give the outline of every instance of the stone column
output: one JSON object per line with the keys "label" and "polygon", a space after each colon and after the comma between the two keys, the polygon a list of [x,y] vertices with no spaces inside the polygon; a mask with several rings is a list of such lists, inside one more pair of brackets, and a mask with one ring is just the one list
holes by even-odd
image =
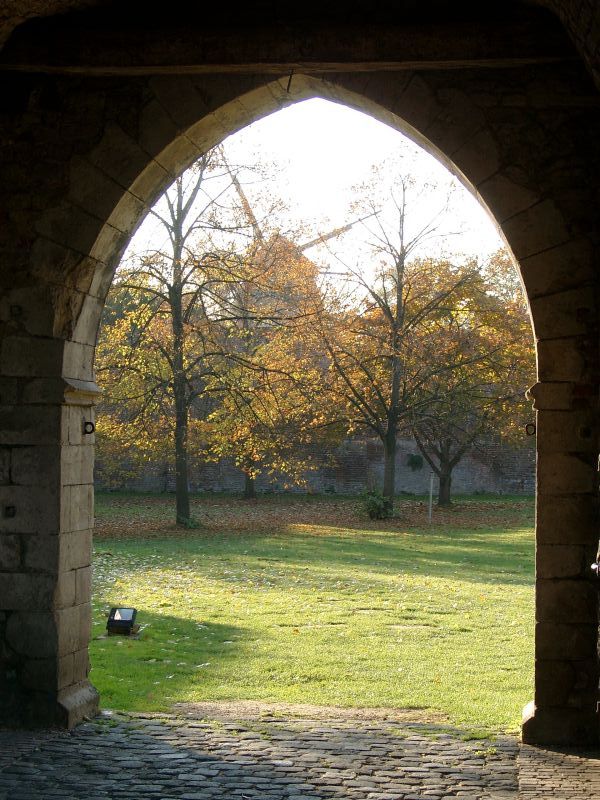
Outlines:
{"label": "stone column", "polygon": [[56,725],[69,728],[98,711],[98,695],[87,679],[89,665],[87,648],[90,636],[91,543],[93,519],[93,404],[99,390],[92,382],[45,378],[4,378],[0,390],[0,690],[0,725]]}
{"label": "stone column", "polygon": [[536,553],[535,690],[534,700],[525,708],[522,732],[524,742],[535,744],[593,745],[599,741],[598,691],[599,669],[597,649],[598,637],[598,587],[591,567],[598,545],[598,454],[597,385],[564,382],[537,383],[530,392],[537,410],[538,459],[537,470]]}

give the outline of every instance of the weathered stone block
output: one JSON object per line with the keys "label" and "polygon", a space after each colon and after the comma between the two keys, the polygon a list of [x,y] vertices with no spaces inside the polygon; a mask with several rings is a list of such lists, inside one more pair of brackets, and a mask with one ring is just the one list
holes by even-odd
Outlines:
{"label": "weathered stone block", "polygon": [[149,160],[149,156],[116,122],[107,122],[102,139],[87,156],[90,162],[97,167],[121,187],[127,189],[147,164]]}
{"label": "weathered stone block", "polygon": [[65,378],[69,378],[86,381],[93,381],[94,377],[93,367],[94,353],[94,348],[93,344],[86,344],[79,342],[69,341],[64,343],[64,355],[62,367],[62,374]]}
{"label": "weathered stone block", "polygon": [[61,419],[60,408],[55,406],[10,406],[8,407],[0,407],[0,444],[7,445],[33,445],[54,444],[59,440],[60,434]]}
{"label": "weathered stone block", "polygon": [[[440,107],[439,112],[434,121],[428,128],[426,132],[427,139],[435,145],[443,153],[451,156],[484,126],[484,116],[467,94],[456,89],[442,89],[435,93]],[[386,104],[388,108],[393,106]]]}
{"label": "weathered stone block", "polygon": [[104,306],[104,298],[100,298],[90,295],[86,295],[83,301],[71,338],[73,342],[85,344],[95,344],[98,330]]}
{"label": "weathered stone block", "polygon": [[[222,108],[233,102],[242,102],[253,107],[259,118],[264,113],[263,108],[271,108],[268,104],[268,91],[265,87],[270,83],[276,83],[270,78],[260,74],[230,75],[223,73],[211,75],[198,75],[190,76],[189,81],[196,91],[204,104],[204,108],[207,113]],[[308,84],[323,83],[305,76],[296,76],[297,82],[292,81],[295,97],[298,84],[302,87]],[[333,87],[327,86],[322,91],[328,94]],[[321,96],[318,90],[309,96]],[[287,88],[286,75],[282,79]],[[301,91],[301,97],[307,96]],[[196,118],[201,119],[202,113]],[[363,82],[366,76],[361,76]],[[384,80],[390,79],[385,75]],[[168,108],[169,114],[172,109]]]}
{"label": "weathered stone block", "polygon": [[570,544],[592,545],[598,541],[598,500],[595,492],[573,496],[557,496],[549,495],[538,492],[536,515],[536,536],[538,545],[543,544]]}
{"label": "weathered stone block", "polygon": [[[89,255],[93,262],[108,264],[117,264],[129,241],[129,236],[107,223],[102,226],[92,246],[89,251]],[[99,293],[95,290],[94,295]]]}
{"label": "weathered stone block", "polygon": [[58,405],[62,403],[64,399],[65,384],[61,377],[55,377],[53,378],[36,378],[25,380],[21,379],[21,398],[23,403],[28,404],[37,404]]}
{"label": "weathered stone block", "polygon": [[599,742],[600,719],[595,709],[544,708],[536,707],[533,702],[526,706],[523,713],[522,736],[523,742],[527,744],[546,745],[595,746]]}
{"label": "weathered stone block", "polygon": [[568,453],[554,452],[548,453],[543,449],[538,452],[537,473],[537,486],[539,492],[546,495],[559,494],[588,494],[594,491],[597,481],[597,458],[593,452],[583,453]]}
{"label": "weathered stone block", "polygon": [[[76,570],[62,571],[57,575],[54,596],[54,607],[60,609],[72,606],[76,604],[76,580]],[[84,600],[89,601],[90,594]]]}
{"label": "weathered stone block", "polygon": [[94,414],[92,408],[87,406],[69,405],[65,405],[62,409],[62,443],[65,445],[94,445],[95,437],[93,433],[89,434],[85,433],[85,425],[89,422],[94,423]]}
{"label": "weathered stone block", "polygon": [[62,486],[87,484],[89,485],[93,484],[94,452],[93,444],[82,444],[63,447],[61,451],[61,482]]}
{"label": "weathered stone block", "polygon": [[86,291],[89,280],[90,272],[86,265],[86,260],[80,252],[42,236],[37,236],[32,246],[30,259],[33,275],[46,281],[50,281],[54,284],[68,284],[81,291]]}
{"label": "weathered stone block", "polygon": [[90,662],[87,648],[78,651],[73,654],[73,682],[78,682],[86,679],[90,670]]}
{"label": "weathered stone block", "polygon": [[[214,110],[213,113],[221,132],[218,138],[223,138],[242,129],[261,116],[254,108],[250,109],[243,103],[241,99],[236,99]],[[265,92],[264,97],[269,97]]]}
{"label": "weathered stone block", "polygon": [[0,447],[0,485],[10,484],[12,479],[11,474],[12,449],[7,447]]}
{"label": "weathered stone block", "polygon": [[565,706],[569,705],[568,701],[575,685],[575,671],[573,663],[566,661],[541,662],[536,659],[535,682],[535,702],[538,707]]}
{"label": "weathered stone block", "polygon": [[[290,93],[287,92],[288,79],[275,81],[248,93],[240,98],[240,102],[247,108],[248,114],[255,116],[263,107],[267,115],[305,99],[320,97],[351,106],[359,94],[365,98],[364,112],[376,119],[401,131],[404,130],[401,109],[401,98],[414,73],[407,71],[400,73],[389,73],[388,75],[358,74],[344,76],[343,86],[339,83],[330,83],[326,86],[318,79],[295,75],[290,86]],[[266,99],[265,88],[272,98]]]}
{"label": "weathered stone block", "polygon": [[580,661],[564,660],[554,660],[547,662],[536,660],[535,681],[535,702],[538,707],[549,708],[554,707],[593,708],[597,698],[598,676],[598,666],[596,658]]}
{"label": "weathered stone block", "polygon": [[420,75],[414,74],[401,96],[398,106],[398,112],[400,116],[419,131],[426,133],[428,128],[435,120],[441,109],[431,89]]}
{"label": "weathered stone block", "polygon": [[21,335],[27,334],[43,337],[53,337],[54,308],[51,299],[51,290],[49,286],[35,284],[24,287],[16,287],[5,294],[0,303],[0,315],[8,330],[12,328]]}
{"label": "weathered stone block", "polygon": [[[156,156],[181,134],[182,126],[175,123],[173,119],[166,111],[163,105],[153,98],[152,100],[143,107],[140,113],[139,129],[140,127],[139,143],[144,152]],[[145,197],[146,202],[151,198]]]}
{"label": "weathered stone block", "polygon": [[596,653],[598,632],[597,626],[593,623],[583,624],[571,624],[538,622],[535,629],[535,647],[536,655],[541,661],[556,660],[581,660],[593,658]]}
{"label": "weathered stone block", "polygon": [[61,530],[65,532],[78,531],[82,531],[92,528],[94,523],[93,514],[94,502],[92,485],[63,486],[62,495],[61,520]]}
{"label": "weathered stone block", "polygon": [[548,579],[555,578],[581,578],[590,577],[590,565],[589,550],[583,546],[569,545],[552,545],[538,544],[536,550],[536,575],[540,578]]}
{"label": "weathered stone block", "polygon": [[544,252],[522,259],[520,263],[521,271],[526,289],[530,298],[574,288],[583,285],[590,286],[595,279],[594,250],[592,243],[586,239],[569,241]]}
{"label": "weathered stone block", "polygon": [[150,87],[157,101],[179,130],[184,130],[193,125],[210,110],[205,101],[192,81],[187,78],[161,76],[150,79]]}
{"label": "weathered stone block", "polygon": [[498,151],[495,139],[488,129],[482,129],[476,133],[452,153],[452,160],[460,170],[475,187],[484,180],[497,172],[499,165]]}
{"label": "weathered stone block", "polygon": [[134,194],[129,191],[125,191],[107,221],[109,225],[122,232],[127,236],[131,235],[137,227],[140,221],[148,210],[147,205]]}
{"label": "weathered stone block", "polygon": [[22,486],[41,487],[56,487],[59,481],[60,471],[61,448],[59,446],[40,445],[13,448],[11,477],[14,484]]}
{"label": "weathered stone block", "polygon": [[2,573],[0,584],[0,608],[7,610],[38,610],[51,608],[54,589],[54,576],[31,573],[14,573]]}
{"label": "weathered stone block", "polygon": [[19,386],[20,382],[18,378],[0,377],[0,406],[10,407],[17,403],[19,394]]}
{"label": "weathered stone block", "polygon": [[535,298],[530,301],[531,312],[535,323],[535,330],[538,338],[556,338],[592,334],[597,329],[596,306],[597,301],[593,290],[589,286]]}
{"label": "weathered stone block", "polygon": [[0,367],[4,375],[11,376],[52,376],[60,373],[64,342],[56,339],[20,336],[10,336],[3,339],[0,351]]}
{"label": "weathered stone block", "polygon": [[75,571],[76,579],[76,597],[75,602],[78,604],[88,602],[91,596],[92,584],[92,573],[91,566],[90,566],[80,568]]}
{"label": "weathered stone block", "polygon": [[537,444],[538,452],[545,454],[543,459],[552,458],[551,453],[580,453],[597,451],[598,428],[597,413],[588,409],[564,411],[539,410],[537,416]]}
{"label": "weathered stone block", "polygon": [[23,535],[21,538],[23,550],[23,564],[26,569],[48,572],[56,574],[58,570],[59,556],[59,539],[58,532],[55,531],[48,534],[33,534]]}
{"label": "weathered stone block", "polygon": [[58,533],[59,512],[58,495],[57,490],[45,487],[16,486],[0,486],[0,533]]}
{"label": "weathered stone block", "polygon": [[0,572],[18,570],[21,566],[21,538],[17,535],[5,534],[0,534]]}
{"label": "weathered stone block", "polygon": [[11,614],[7,622],[6,631],[6,638],[8,643],[17,653],[35,658],[50,658],[56,655],[58,642],[56,622],[52,611],[19,611]]}
{"label": "weathered stone block", "polygon": [[75,683],[74,672],[74,661],[75,657],[73,653],[69,653],[57,659],[58,670],[57,683],[57,687],[59,690],[70,686]]}
{"label": "weathered stone block", "polygon": [[533,401],[533,408],[537,410],[571,410],[573,406],[573,384],[569,382],[546,382],[534,384],[528,391],[527,398]]}
{"label": "weathered stone block", "polygon": [[598,595],[596,586],[590,581],[565,579],[557,580],[537,579],[536,584],[536,621],[541,622],[570,623],[580,624],[585,623],[598,623]]}
{"label": "weathered stone block", "polygon": [[92,530],[84,530],[61,534],[59,538],[59,567],[60,571],[66,571],[78,569],[89,566],[91,562],[92,546]]}
{"label": "weathered stone block", "polygon": [[[502,223],[502,229],[516,257],[520,260],[569,241],[571,237],[566,227],[564,218],[552,200],[544,200],[531,207],[518,213]],[[496,213],[494,207],[491,207],[492,212]]]}
{"label": "weathered stone block", "polygon": [[85,719],[90,719],[97,715],[99,703],[99,695],[95,688],[86,680],[60,691],[58,695],[58,702],[60,714],[58,716],[57,723],[66,728],[71,729]]}
{"label": "weathered stone block", "polygon": [[[129,191],[136,197],[143,202],[145,206],[151,207],[163,192],[173,181],[173,174],[156,161],[152,161],[147,166],[138,176],[132,184]],[[168,162],[168,158],[163,155],[157,157]]]}
{"label": "weathered stone block", "polygon": [[89,285],[86,289],[86,293],[92,296],[105,300],[114,276],[114,268],[108,267],[104,262],[89,258],[90,272],[90,278]]}
{"label": "weathered stone block", "polygon": [[121,198],[123,193],[123,186],[113,180],[96,166],[84,158],[76,155],[70,159],[69,193],[68,198],[72,203],[101,220],[105,220],[110,215]]}
{"label": "weathered stone block", "polygon": [[102,224],[100,220],[72,203],[64,200],[61,204],[45,211],[42,217],[38,219],[36,226],[36,232],[42,236],[52,240],[63,246],[74,250],[84,256],[89,253],[98,235]]}
{"label": "weathered stone block", "polygon": [[56,692],[59,687],[57,677],[57,663],[55,658],[37,659],[28,658],[21,671],[21,682],[25,687],[40,691]]}
{"label": "weathered stone block", "polygon": [[91,607],[89,603],[85,603],[56,611],[58,635],[58,653],[62,656],[86,648],[89,642],[91,633]]}
{"label": "weathered stone block", "polygon": [[538,193],[509,179],[503,173],[499,172],[479,183],[477,189],[483,200],[494,215],[499,224],[538,203],[540,198]]}
{"label": "weathered stone block", "polygon": [[[170,183],[179,174],[190,166],[198,157],[199,153],[204,152],[217,144],[224,136],[217,120],[211,115],[210,119],[205,121],[201,129],[203,133],[208,129],[208,137],[205,133],[203,148],[199,146],[200,139],[196,137],[193,142],[189,134],[177,139],[156,156],[160,168],[170,175]],[[199,136],[194,128],[194,136]]]}

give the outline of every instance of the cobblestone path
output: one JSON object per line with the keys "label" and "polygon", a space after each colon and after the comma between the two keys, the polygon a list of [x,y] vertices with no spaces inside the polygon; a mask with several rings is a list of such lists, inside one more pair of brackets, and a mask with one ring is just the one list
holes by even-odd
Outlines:
{"label": "cobblestone path", "polygon": [[554,800],[587,800],[600,798],[600,752],[590,753],[561,751],[522,746],[518,760],[520,796],[523,800],[540,800],[550,798]]}
{"label": "cobblestone path", "polygon": [[[518,742],[508,736],[491,740],[465,740],[458,731],[436,725],[385,720],[314,720],[276,717],[249,721],[201,721],[171,717],[101,717],[70,732],[31,733],[0,731],[0,800],[97,800],[104,798],[175,800],[323,800],[330,798],[354,798],[364,800],[442,800],[446,798],[469,798],[473,800],[517,800]],[[548,765],[534,748],[524,748],[519,760],[525,763],[527,800],[548,797],[558,800],[557,784],[562,778],[557,760]],[[564,797],[573,800],[598,796],[598,761],[582,786],[571,785]],[[536,776],[542,777],[547,788],[540,793]]]}

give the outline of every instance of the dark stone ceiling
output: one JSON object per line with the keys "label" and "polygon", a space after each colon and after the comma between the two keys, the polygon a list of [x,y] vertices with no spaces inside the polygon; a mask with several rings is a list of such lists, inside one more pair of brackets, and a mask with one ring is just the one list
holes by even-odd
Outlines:
{"label": "dark stone ceiling", "polygon": [[0,0],[0,46],[5,42],[15,28],[33,18],[65,14],[64,24],[121,27],[139,24],[142,19],[146,25],[164,25],[165,12],[176,25],[178,18],[187,24],[191,21],[196,24],[263,25],[317,19],[322,22],[342,19],[345,23],[356,22],[384,23],[394,21],[408,21],[430,19],[433,14],[438,19],[457,19],[483,15],[501,17],[516,6],[544,4],[545,0],[471,0],[349,0],[325,3],[320,0],[306,0],[296,5],[266,0],[259,0],[241,5],[198,2],[194,5],[187,0]]}

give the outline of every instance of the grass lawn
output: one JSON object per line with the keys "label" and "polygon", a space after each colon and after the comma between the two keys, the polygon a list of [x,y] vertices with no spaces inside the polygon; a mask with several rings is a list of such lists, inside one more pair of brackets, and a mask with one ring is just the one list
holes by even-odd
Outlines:
{"label": "grass lawn", "polygon": [[[516,729],[522,706],[532,697],[533,633],[533,504],[531,500],[463,499],[450,511],[436,512],[433,526],[426,525],[426,508],[417,498],[402,503],[398,520],[368,523],[360,517],[355,498],[270,497],[251,503],[224,497],[196,498],[194,506],[203,528],[182,533],[171,528],[173,497],[99,495],[94,563],[94,617],[91,679],[101,692],[104,706],[126,710],[167,710],[176,702],[237,699],[346,706],[413,707],[445,711],[453,723],[497,729]],[[139,640],[103,636],[107,611],[113,604],[134,605],[144,629]]]}

